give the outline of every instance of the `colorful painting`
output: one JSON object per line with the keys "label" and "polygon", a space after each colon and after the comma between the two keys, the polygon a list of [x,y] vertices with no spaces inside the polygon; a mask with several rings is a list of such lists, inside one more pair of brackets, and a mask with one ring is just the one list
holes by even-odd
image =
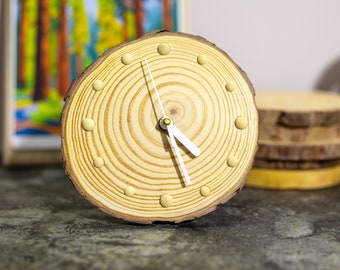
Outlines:
{"label": "colorful painting", "polygon": [[[18,142],[19,148],[31,145],[27,139],[34,138],[39,138],[39,143],[41,138],[58,136],[60,131],[60,118],[63,105],[63,98],[72,80],[87,66],[108,48],[112,47],[122,42],[132,40],[152,30],[158,29],[179,30],[178,8],[179,0],[15,0],[14,10],[16,21],[16,35],[14,43],[17,47],[15,52],[16,56],[15,95],[15,136]],[[59,140],[55,140],[54,147],[59,147]],[[49,146],[43,143],[43,147]]]}

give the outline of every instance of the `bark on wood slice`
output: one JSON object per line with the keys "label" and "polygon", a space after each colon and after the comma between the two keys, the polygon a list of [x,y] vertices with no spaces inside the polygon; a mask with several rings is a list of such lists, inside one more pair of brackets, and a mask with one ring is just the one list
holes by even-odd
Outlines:
{"label": "bark on wood slice", "polygon": [[256,158],[260,159],[279,160],[302,161],[314,161],[336,159],[340,158],[340,140],[336,140],[330,141],[325,140],[323,141],[314,141],[306,143],[286,143],[266,141],[258,141],[258,150],[256,154]]}
{"label": "bark on wood slice", "polygon": [[332,125],[340,123],[340,95],[335,93],[323,92],[317,92],[279,91],[274,91],[270,92],[264,91],[259,91],[256,96],[256,102],[259,113],[259,125],[269,125],[267,124],[281,125],[289,127],[306,127],[323,125],[326,126]]}
{"label": "bark on wood slice", "polygon": [[275,160],[261,159],[255,158],[253,165],[253,168],[271,169],[290,170],[308,170],[315,169],[326,168],[331,166],[340,165],[340,159],[329,160],[307,161],[302,161],[280,160]]}
{"label": "bark on wood slice", "polygon": [[259,127],[259,141],[286,142],[292,142],[294,143],[301,142],[322,141],[326,139],[329,140],[340,139],[340,124],[336,124],[329,126],[316,126],[300,128],[294,128],[283,126],[277,125],[267,124],[263,123]]}
{"label": "bark on wood slice", "polygon": [[[161,32],[147,35],[138,40],[110,49],[89,67],[73,83],[67,96],[62,118],[62,145],[65,170],[80,193],[94,204],[104,211],[114,216],[138,223],[150,223],[154,221],[180,222],[206,214],[235,195],[244,184],[252,163],[257,146],[258,119],[252,86],[243,71],[222,51],[212,44],[199,37],[178,33]],[[170,146],[167,133],[159,128],[159,119],[162,115],[145,63],[147,57],[166,114],[172,118],[175,124],[201,151],[201,155],[195,158],[178,142],[184,162],[192,181],[190,185],[185,185],[178,163]]]}
{"label": "bark on wood slice", "polygon": [[284,170],[262,169],[255,168],[250,171],[248,179],[246,185],[250,187],[287,190],[292,189],[303,190],[307,190],[327,188],[333,186],[340,184],[340,165],[330,167],[321,169],[309,170]]}

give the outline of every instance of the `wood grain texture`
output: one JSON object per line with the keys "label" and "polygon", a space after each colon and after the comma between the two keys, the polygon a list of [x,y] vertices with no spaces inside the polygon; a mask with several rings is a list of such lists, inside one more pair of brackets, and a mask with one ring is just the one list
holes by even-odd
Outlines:
{"label": "wood grain texture", "polygon": [[318,141],[333,140],[340,139],[340,124],[336,124],[328,126],[297,127],[295,128],[272,124],[265,124],[262,118],[262,122],[259,126],[259,141],[285,142],[297,143],[300,142],[309,142]]}
{"label": "wood grain texture", "polygon": [[[114,216],[138,223],[150,223],[154,221],[180,222],[206,214],[235,195],[244,184],[255,154],[257,143],[258,118],[254,100],[254,91],[244,72],[229,58],[227,54],[202,38],[180,33],[156,32],[145,36],[139,40],[110,49],[79,76],[73,83],[67,95],[62,118],[62,147],[65,170],[80,193],[94,204],[104,211]],[[185,185],[177,162],[169,144],[167,132],[159,128],[158,121],[162,115],[144,61],[146,56],[167,115],[171,117],[176,125],[201,151],[200,157],[194,157],[180,144],[180,151],[192,181],[192,185]],[[82,125],[83,119],[94,119],[94,124],[89,120],[85,129]]]}
{"label": "wood grain texture", "polygon": [[301,142],[295,143],[283,142],[261,141],[258,142],[258,150],[256,154],[256,158],[262,159],[279,160],[302,161],[312,161],[325,160],[336,159],[340,158],[340,139],[336,140],[326,140],[321,141]]}
{"label": "wood grain texture", "polygon": [[271,124],[280,125],[288,127],[300,127],[323,126],[328,126],[340,123],[340,95],[335,93],[323,92],[317,91],[313,92],[289,91],[258,91],[256,97],[256,102],[259,113],[259,126]]}
{"label": "wood grain texture", "polygon": [[340,165],[330,167],[321,169],[309,170],[282,170],[264,169],[254,168],[250,171],[248,179],[246,185],[250,187],[287,190],[289,189],[306,190],[327,188],[333,186],[340,184]]}
{"label": "wood grain texture", "polygon": [[290,92],[286,91],[278,92],[267,92],[259,91],[256,100],[259,112],[259,147],[247,182],[248,186],[277,189],[315,189],[328,187],[339,183],[340,149],[340,95],[326,92]]}
{"label": "wood grain texture", "polygon": [[323,160],[305,161],[278,160],[262,159],[255,158],[254,162],[253,163],[253,168],[271,169],[290,170],[307,170],[325,168],[333,166],[340,164],[340,159]]}

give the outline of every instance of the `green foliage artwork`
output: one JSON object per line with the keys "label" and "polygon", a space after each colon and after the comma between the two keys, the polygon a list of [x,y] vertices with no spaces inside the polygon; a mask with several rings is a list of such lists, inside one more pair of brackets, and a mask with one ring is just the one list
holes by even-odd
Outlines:
{"label": "green foliage artwork", "polygon": [[19,136],[58,135],[60,131],[60,118],[63,105],[63,98],[70,83],[85,68],[107,49],[125,41],[132,40],[149,31],[162,28],[178,31],[178,19],[176,15],[178,0],[15,0],[13,3],[16,16],[17,73],[16,80],[15,105],[16,127],[15,134]]}

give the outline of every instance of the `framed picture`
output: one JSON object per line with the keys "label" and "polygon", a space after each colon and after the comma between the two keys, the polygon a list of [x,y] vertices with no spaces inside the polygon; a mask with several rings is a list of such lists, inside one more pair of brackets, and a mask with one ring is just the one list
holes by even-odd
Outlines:
{"label": "framed picture", "polygon": [[184,12],[184,0],[3,0],[1,9],[2,13],[1,33],[2,37],[1,52],[2,60],[1,74],[2,140],[2,162],[4,166],[44,164],[56,164],[61,163],[60,152],[60,118],[63,106],[63,98],[72,80],[107,49],[120,43],[135,39],[147,32],[158,29],[164,29],[176,31],[185,31]]}

